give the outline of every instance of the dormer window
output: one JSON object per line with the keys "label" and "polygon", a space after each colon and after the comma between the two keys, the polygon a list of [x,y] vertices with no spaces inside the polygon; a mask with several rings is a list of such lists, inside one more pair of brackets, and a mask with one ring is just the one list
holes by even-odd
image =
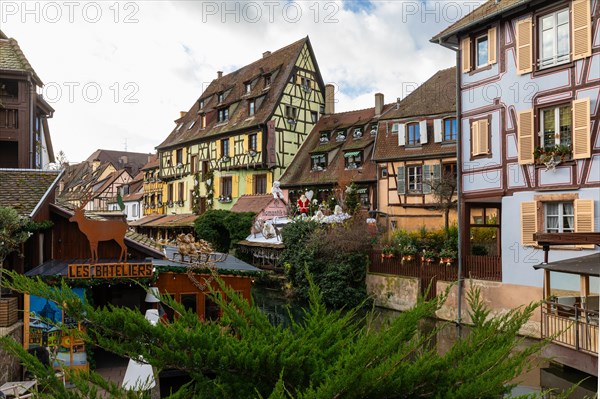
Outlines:
{"label": "dormer window", "polygon": [[202,114],[201,117],[200,122],[201,120],[201,127],[202,129],[206,128],[206,114]]}
{"label": "dormer window", "polygon": [[391,131],[392,133],[396,133],[397,134],[399,130],[399,123],[393,123],[392,126]]}
{"label": "dormer window", "polygon": [[420,127],[419,123],[413,123],[407,125],[407,134],[406,141],[407,145],[418,145],[420,142]]}
{"label": "dormer window", "polygon": [[177,127],[176,126],[176,130],[178,133],[181,129],[183,125],[183,123],[179,123]]}
{"label": "dormer window", "polygon": [[360,139],[362,137],[363,133],[361,128],[355,128],[353,132],[353,138],[356,139]]}
{"label": "dormer window", "polygon": [[249,116],[253,116],[255,113],[255,100],[250,100],[248,104],[248,112]]}
{"label": "dormer window", "polygon": [[218,94],[218,103],[222,103],[224,100],[224,92],[223,94],[222,92]]}
{"label": "dormer window", "polygon": [[320,171],[325,170],[325,169],[327,165],[327,155],[325,154],[315,154],[311,156],[311,169],[314,171]]}
{"label": "dormer window", "polygon": [[320,135],[320,140],[319,140],[321,144],[324,144],[329,142],[329,132],[321,132]]}
{"label": "dormer window", "polygon": [[336,141],[338,142],[345,141],[346,137],[345,132],[345,130],[338,130],[336,133]]}
{"label": "dormer window", "polygon": [[192,129],[196,122],[196,120],[192,121],[189,125],[188,130]]}
{"label": "dormer window", "polygon": [[376,136],[377,132],[377,123],[373,123],[371,126],[370,134],[372,138],[373,137]]}
{"label": "dormer window", "polygon": [[224,108],[219,110],[218,109],[218,114],[217,119],[219,123],[227,121],[229,117],[228,110],[228,108]]}
{"label": "dormer window", "polygon": [[202,109],[204,108],[205,102],[203,99],[199,101],[199,108]]}
{"label": "dormer window", "polygon": [[269,74],[264,76],[264,86],[267,87],[271,85],[271,75]]}
{"label": "dormer window", "polygon": [[345,163],[345,167],[348,169],[354,169],[362,167],[362,151],[352,151],[344,153]]}
{"label": "dormer window", "polygon": [[252,86],[251,88],[251,83],[249,82],[247,83],[245,83],[245,94],[249,94],[251,92]]}

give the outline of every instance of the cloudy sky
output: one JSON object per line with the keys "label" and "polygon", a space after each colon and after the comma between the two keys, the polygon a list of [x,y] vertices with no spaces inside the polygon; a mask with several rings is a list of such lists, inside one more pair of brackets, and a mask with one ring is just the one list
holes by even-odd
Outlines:
{"label": "cloudy sky", "polygon": [[430,38],[483,2],[479,0],[442,1],[375,1],[363,0],[312,1],[104,1],[17,1],[3,0],[0,4],[0,25],[5,34],[16,39],[45,86],[42,93],[56,111],[50,125],[55,153],[62,149],[70,162],[82,161],[98,148],[150,153],[171,131],[180,111],[187,111],[220,69],[226,74],[260,58],[265,50],[273,51],[309,35],[324,81],[336,85],[336,112],[374,106],[374,93],[383,92],[387,103],[404,96],[437,71],[455,65],[455,52],[429,42]]}

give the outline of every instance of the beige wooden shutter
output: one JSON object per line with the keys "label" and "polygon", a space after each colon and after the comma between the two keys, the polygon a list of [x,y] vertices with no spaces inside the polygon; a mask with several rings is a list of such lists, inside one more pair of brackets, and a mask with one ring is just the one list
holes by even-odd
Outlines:
{"label": "beige wooden shutter", "polygon": [[517,74],[523,74],[528,73],[532,71],[533,60],[532,39],[532,18],[528,18],[517,22],[516,27],[516,46],[517,50],[516,52]]}
{"label": "beige wooden shutter", "polygon": [[476,121],[471,124],[471,156],[478,155],[479,141],[479,125],[478,121]]}
{"label": "beige wooden shutter", "polygon": [[533,239],[533,235],[537,232],[537,201],[532,201],[530,202],[523,202],[520,204],[521,216],[521,244],[524,246],[530,246],[537,245],[537,242]]}
{"label": "beige wooden shutter", "polygon": [[466,73],[470,72],[471,68],[471,58],[470,49],[471,45],[470,38],[466,36],[461,42],[462,67],[462,73]]}
{"label": "beige wooden shutter", "polygon": [[222,151],[221,142],[222,141],[219,140],[215,141],[216,151],[216,158],[217,160],[221,159],[222,155]]}
{"label": "beige wooden shutter", "polygon": [[213,178],[214,198],[218,198],[220,195],[221,190],[220,183],[220,177],[218,176],[214,176]]}
{"label": "beige wooden shutter", "polygon": [[239,195],[239,175],[233,175],[232,178],[232,198],[237,198]]}
{"label": "beige wooden shutter", "polygon": [[486,118],[486,120],[480,120],[479,123],[480,127],[479,128],[479,139],[478,141],[479,145],[478,154],[489,154],[489,122]]}
{"label": "beige wooden shutter", "polygon": [[257,146],[256,150],[257,152],[261,152],[262,150],[262,132],[257,132]]}
{"label": "beige wooden shutter", "polygon": [[[594,200],[587,200],[579,199],[574,201],[575,225],[575,232],[594,232]],[[589,245],[582,245],[579,247],[583,248],[594,249],[596,245],[593,244]]]}
{"label": "beige wooden shutter", "polygon": [[583,159],[591,157],[591,145],[590,122],[590,98],[583,98],[585,99],[574,100],[572,104],[573,128],[573,159]]}
{"label": "beige wooden shutter", "polygon": [[233,158],[234,143],[233,138],[229,137],[231,138],[226,139],[229,141],[228,149],[229,153],[228,154],[224,154],[231,158],[232,156]]}
{"label": "beige wooden shutter", "polygon": [[576,60],[591,56],[592,50],[591,21],[590,0],[573,0],[571,12],[572,16],[571,20],[572,22],[571,32],[572,42],[572,59]]}
{"label": "beige wooden shutter", "polygon": [[272,172],[268,172],[266,176],[267,179],[266,184],[266,192],[269,193],[273,185],[273,181],[274,173]]}
{"label": "beige wooden shutter", "polygon": [[497,50],[497,31],[496,27],[493,27],[488,30],[488,64],[491,65],[496,63],[497,61],[497,54],[496,56]]}
{"label": "beige wooden shutter", "polygon": [[533,156],[534,148],[534,113],[533,109],[519,112],[518,117],[517,129],[518,151],[518,160],[519,164],[532,164],[534,161],[534,154]]}
{"label": "beige wooden shutter", "polygon": [[244,143],[243,145],[244,151],[246,154],[249,150],[249,135],[244,135],[243,140],[244,138]]}

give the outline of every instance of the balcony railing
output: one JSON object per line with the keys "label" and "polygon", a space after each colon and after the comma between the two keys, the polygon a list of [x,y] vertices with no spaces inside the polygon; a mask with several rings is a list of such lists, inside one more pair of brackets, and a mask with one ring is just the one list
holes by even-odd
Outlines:
{"label": "balcony railing", "polygon": [[598,350],[599,314],[598,310],[591,310],[575,306],[564,305],[553,301],[545,301],[542,305],[542,338],[551,338],[553,343],[580,351],[598,355]]}

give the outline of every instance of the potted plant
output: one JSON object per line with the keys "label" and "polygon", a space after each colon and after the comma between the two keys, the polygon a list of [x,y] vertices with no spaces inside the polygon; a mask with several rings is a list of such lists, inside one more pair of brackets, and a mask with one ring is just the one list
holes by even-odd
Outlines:
{"label": "potted plant", "polygon": [[382,258],[392,258],[394,255],[394,250],[392,246],[391,245],[387,245],[382,248]]}
{"label": "potted plant", "polygon": [[456,260],[457,256],[457,250],[447,245],[443,247],[439,254],[440,258],[440,264],[452,265],[451,264]]}
{"label": "potted plant", "polygon": [[400,247],[400,249],[402,256],[402,262],[407,261],[411,261],[415,259],[415,254],[417,253],[417,249],[415,245],[411,243],[408,243]]}
{"label": "potted plant", "polygon": [[437,255],[433,250],[429,249],[425,250],[424,248],[423,253],[423,254],[421,259],[423,263],[425,263],[429,264],[434,263],[436,258],[437,258]]}

